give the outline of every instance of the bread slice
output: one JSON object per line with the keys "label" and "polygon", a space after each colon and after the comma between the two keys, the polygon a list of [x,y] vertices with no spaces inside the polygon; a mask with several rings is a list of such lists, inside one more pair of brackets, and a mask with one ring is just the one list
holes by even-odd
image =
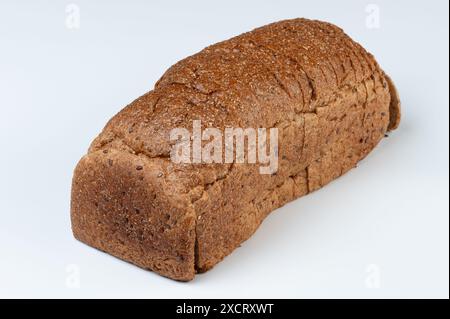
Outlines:
{"label": "bread slice", "polygon": [[[397,128],[400,117],[400,102],[393,84],[370,54],[337,27],[329,23],[302,19],[294,19],[274,23],[211,46],[171,67],[156,84],[154,89],[133,102],[111,119],[75,169],[72,191],[71,213],[73,233],[80,241],[120,258],[173,279],[184,281],[192,280],[196,273],[209,270],[252,235],[270,212],[290,201],[320,188],[350,170],[375,147],[388,130]],[[176,164],[169,158],[173,143],[168,136],[174,127],[192,128],[193,120],[201,120],[202,126],[223,129],[227,127],[278,128],[278,170],[273,174],[260,174],[258,164]]]}

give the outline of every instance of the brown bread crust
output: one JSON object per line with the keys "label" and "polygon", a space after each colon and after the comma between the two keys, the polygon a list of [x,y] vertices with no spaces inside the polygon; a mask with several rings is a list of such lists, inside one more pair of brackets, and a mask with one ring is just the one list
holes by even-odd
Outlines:
{"label": "brown bread crust", "polygon": [[[71,211],[73,232],[77,239],[120,258],[174,279],[185,281],[193,279],[195,273],[210,269],[253,234],[268,213],[290,201],[320,188],[352,168],[373,149],[389,130],[398,127],[400,116],[398,95],[392,82],[380,68],[372,56],[337,27],[328,23],[303,19],[294,19],[271,24],[211,46],[171,67],[156,84],[154,89],[127,106],[108,123],[76,168],[73,181]],[[203,127],[279,128],[279,169],[274,175],[259,175],[259,165],[239,164],[174,164],[169,157],[171,146],[169,131],[177,126],[191,129],[193,120],[201,120]]]}

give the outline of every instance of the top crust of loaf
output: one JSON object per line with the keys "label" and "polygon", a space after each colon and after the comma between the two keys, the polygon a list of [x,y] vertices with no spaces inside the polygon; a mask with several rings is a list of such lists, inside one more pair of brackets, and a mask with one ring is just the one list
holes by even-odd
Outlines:
{"label": "top crust of loaf", "polygon": [[[167,170],[171,172],[180,192],[185,193],[196,187],[212,183],[228,172],[229,165],[208,165],[204,166],[174,165],[169,160],[172,143],[169,138],[169,131],[177,126],[191,130],[193,120],[201,120],[203,128],[212,127],[222,129],[226,127],[275,127],[294,120],[298,115],[312,113],[336,98],[337,92],[346,88],[355,88],[357,84],[378,77],[383,86],[388,86],[387,78],[371,54],[345,34],[341,28],[329,23],[299,18],[277,22],[261,27],[228,40],[210,46],[170,67],[156,84],[154,89],[134,101],[110,120],[100,135],[92,143],[89,152],[93,152],[106,148],[115,148],[153,158],[167,158]],[[399,103],[392,103],[391,128],[395,128],[399,121]]]}
{"label": "top crust of loaf", "polygon": [[97,150],[116,139],[120,139],[132,149],[149,157],[168,157],[170,152],[169,131],[175,127],[192,128],[192,121],[199,119],[206,126],[220,128],[227,126],[236,127],[273,127],[279,122],[291,120],[296,114],[314,112],[316,108],[327,103],[340,88],[353,86],[377,74],[384,79],[384,74],[372,56],[357,43],[353,41],[339,28],[329,23],[302,19],[293,19],[270,24],[226,41],[215,44],[194,55],[182,60],[169,68],[156,84],[155,89],[139,98],[125,108],[108,123],[103,132],[92,145],[91,151]]}

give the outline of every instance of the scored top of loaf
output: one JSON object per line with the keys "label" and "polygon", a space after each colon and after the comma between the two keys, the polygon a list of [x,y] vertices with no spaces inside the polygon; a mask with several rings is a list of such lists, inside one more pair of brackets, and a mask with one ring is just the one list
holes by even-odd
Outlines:
{"label": "scored top of loaf", "polygon": [[[329,23],[298,18],[270,24],[208,47],[198,53],[184,59],[169,68],[156,84],[154,89],[134,101],[111,119],[97,139],[91,144],[90,153],[106,147],[118,148],[137,154],[142,154],[149,158],[169,158],[172,144],[169,138],[170,130],[177,127],[191,129],[193,120],[201,120],[202,126],[222,129],[226,127],[259,127],[272,128],[293,120],[298,114],[315,112],[316,108],[325,105],[336,97],[340,90],[354,86],[376,75],[386,82],[384,74],[371,54],[355,42],[338,27]],[[214,172],[211,182],[227,170],[226,165],[213,166],[219,172]]]}

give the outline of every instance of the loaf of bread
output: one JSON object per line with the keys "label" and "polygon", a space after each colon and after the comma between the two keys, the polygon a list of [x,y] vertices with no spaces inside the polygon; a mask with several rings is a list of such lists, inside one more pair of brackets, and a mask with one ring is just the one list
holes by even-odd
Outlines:
{"label": "loaf of bread", "polygon": [[[378,65],[373,56],[352,40],[339,28],[329,23],[300,19],[274,23],[211,46],[177,63],[167,70],[152,90],[130,104],[112,118],[76,167],[72,187],[71,217],[74,236],[84,243],[139,266],[176,280],[189,281],[198,273],[209,270],[251,236],[269,213],[288,202],[318,189],[350,170],[372,150],[388,131],[398,127],[400,116],[400,104],[394,84]],[[203,128],[210,127],[222,129],[229,127],[278,129],[278,169],[271,174],[260,174],[259,164],[239,163],[176,163],[171,158],[173,143],[169,136],[172,129],[178,127],[192,129],[195,120],[200,121]]]}

